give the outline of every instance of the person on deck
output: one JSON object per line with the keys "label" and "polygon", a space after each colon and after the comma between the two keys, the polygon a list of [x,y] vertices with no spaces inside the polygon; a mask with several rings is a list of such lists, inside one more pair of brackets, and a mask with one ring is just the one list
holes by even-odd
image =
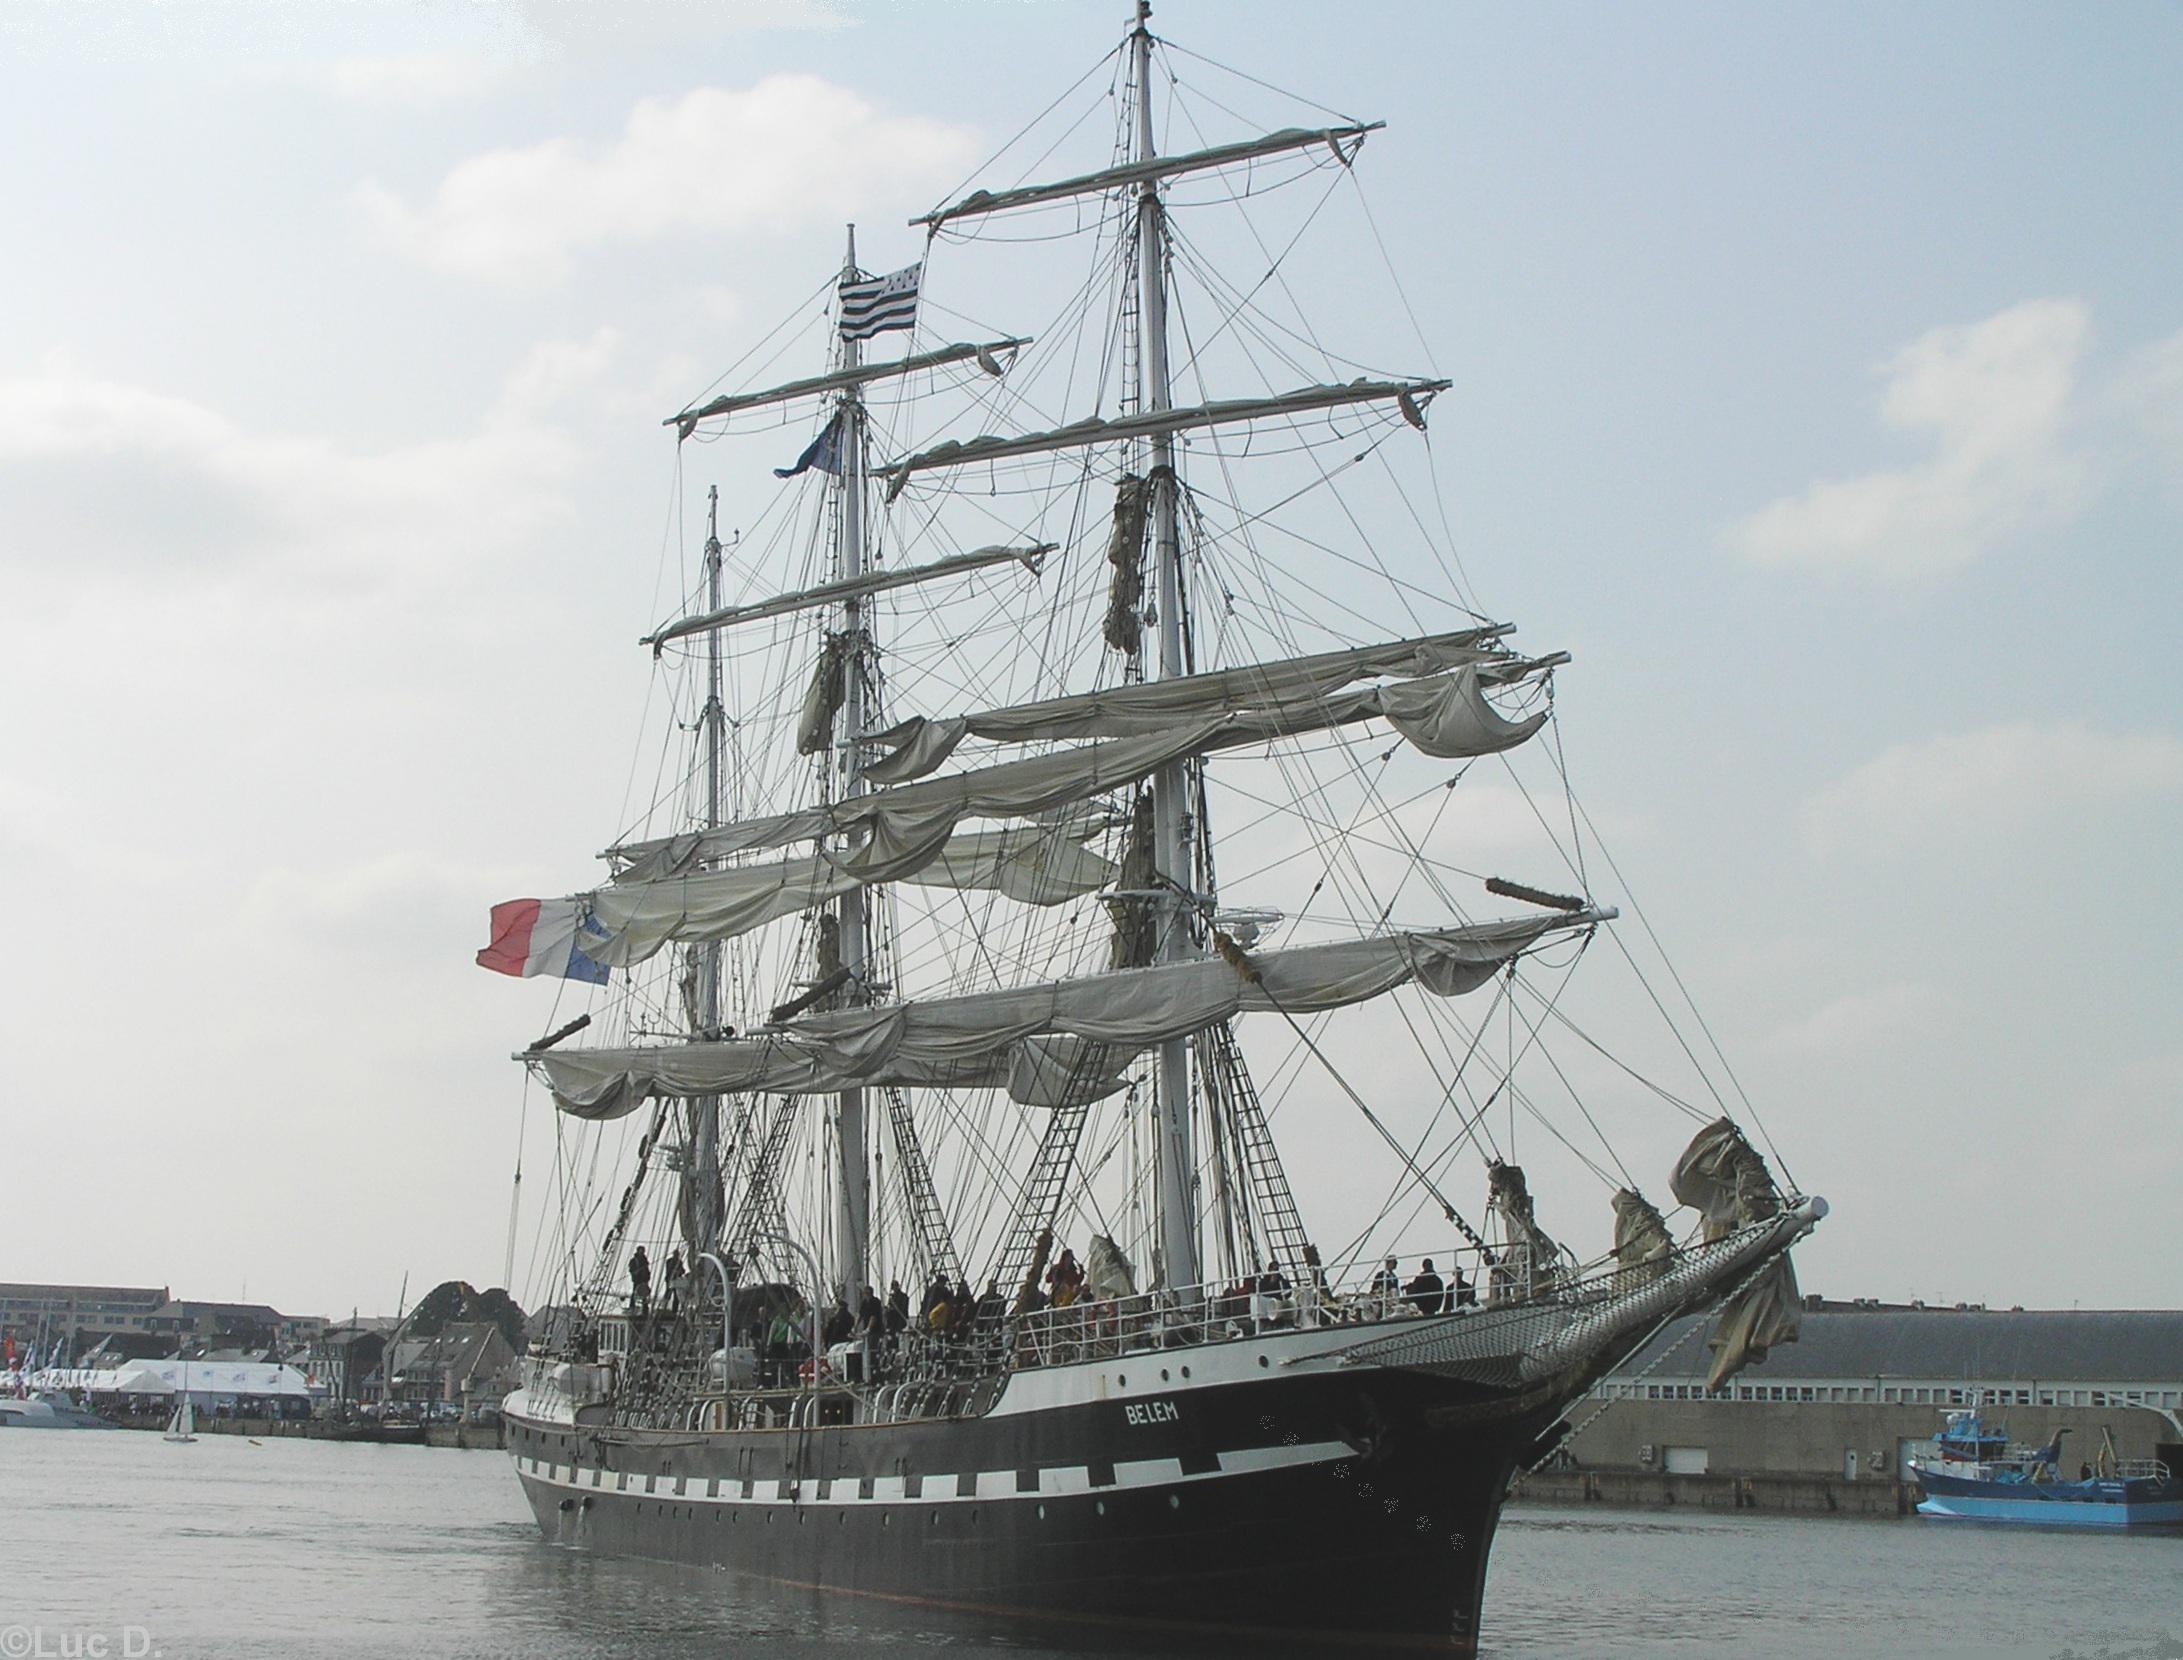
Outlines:
{"label": "person on deck", "polygon": [[909,1301],[907,1293],[898,1279],[890,1281],[890,1289],[886,1302],[885,1330],[890,1337],[896,1337],[907,1327],[909,1319]]}
{"label": "person on deck", "polygon": [[671,1318],[679,1311],[682,1286],[685,1272],[679,1250],[671,1251],[664,1264],[663,1285],[661,1304],[663,1313]]}
{"label": "person on deck", "polygon": [[793,1373],[800,1351],[808,1347],[806,1338],[791,1310],[784,1305],[775,1311],[766,1333],[766,1356],[773,1379],[777,1383]]}
{"label": "person on deck", "polygon": [[1085,1273],[1070,1250],[1064,1249],[1059,1258],[1049,1270],[1046,1277],[1051,1289],[1051,1302],[1054,1307],[1067,1307],[1075,1301],[1085,1281]]}
{"label": "person on deck", "polygon": [[855,1329],[855,1316],[847,1305],[845,1288],[840,1299],[830,1310],[822,1326],[822,1343],[829,1348],[849,1340]]}
{"label": "person on deck", "polygon": [[1429,1315],[1441,1313],[1445,1298],[1445,1284],[1434,1270],[1431,1259],[1424,1259],[1420,1273],[1404,1287],[1405,1294],[1419,1313]]}
{"label": "person on deck", "polygon": [[629,1262],[632,1309],[640,1318],[649,1312],[652,1275],[650,1261],[645,1247],[640,1243]]}
{"label": "person on deck", "polygon": [[1382,1313],[1391,1313],[1399,1297],[1402,1285],[1397,1265],[1397,1259],[1392,1257],[1387,1260],[1371,1281],[1370,1294],[1373,1302]]}
{"label": "person on deck", "polygon": [[1475,1287],[1464,1275],[1458,1263],[1450,1268],[1453,1277],[1452,1306],[1456,1308],[1476,1306],[1477,1298]]}

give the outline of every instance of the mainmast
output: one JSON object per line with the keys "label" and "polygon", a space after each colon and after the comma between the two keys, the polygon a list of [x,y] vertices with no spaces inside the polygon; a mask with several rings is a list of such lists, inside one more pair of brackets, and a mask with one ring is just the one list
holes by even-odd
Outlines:
{"label": "mainmast", "polygon": [[[1192,1286],[1200,1281],[1188,1038],[1175,1038],[1159,1047],[1157,1128],[1161,1269],[1167,1286]],[[1193,955],[1186,900],[1192,891],[1186,767],[1179,759],[1153,774],[1154,866],[1163,895],[1158,902],[1157,961],[1170,964]],[[1153,435],[1148,479],[1152,494],[1158,640],[1157,678],[1183,676],[1182,581],[1172,435],[1164,431]],[[1172,407],[1167,348],[1164,217],[1157,173],[1140,188],[1137,231],[1140,266],[1140,407],[1159,413]],[[1150,0],[1137,0],[1137,24],[1132,41],[1138,163],[1155,157],[1150,65]]]}
{"label": "mainmast", "polygon": [[[720,1225],[719,1096],[709,1095],[691,1101],[689,1160],[685,1175],[684,1225],[692,1262],[703,1253],[715,1249]],[[706,696],[700,718],[705,774],[704,824],[716,829],[727,821],[723,789],[726,732],[721,638],[715,631],[708,643]],[[692,965],[695,983],[691,1009],[693,1036],[702,1042],[716,1039],[722,1027],[722,940],[702,941]],[[703,556],[708,609],[722,605],[723,547],[718,535],[718,486],[713,485],[708,495],[708,535]]]}
{"label": "mainmast", "polygon": [[[865,1281],[869,1223],[864,1091],[852,1088],[835,1097],[835,1132],[839,1158],[835,1227],[835,1263],[845,1305],[853,1309]],[[855,381],[840,393],[840,450],[839,579],[852,583],[865,575],[864,506],[865,410]],[[845,631],[849,645],[842,666],[844,681],[840,736],[844,798],[864,793],[862,742],[866,726],[865,685],[868,645],[865,635],[865,594],[852,591],[845,601]],[[848,973],[846,1000],[859,1003],[869,996],[866,892],[858,886],[838,900],[840,964]],[[862,341],[844,337],[841,370],[851,372],[861,368]],[[843,281],[854,281],[858,275],[853,224],[849,229]]]}

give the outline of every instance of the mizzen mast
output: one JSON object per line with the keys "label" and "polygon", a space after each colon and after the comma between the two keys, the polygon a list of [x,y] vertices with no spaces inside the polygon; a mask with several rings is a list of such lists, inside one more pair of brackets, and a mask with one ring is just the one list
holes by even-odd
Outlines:
{"label": "mizzen mast", "polygon": [[[1188,1037],[1176,1037],[1159,1046],[1157,1101],[1158,1188],[1162,1276],[1170,1287],[1193,1286],[1200,1280]],[[1153,859],[1157,885],[1165,890],[1157,908],[1156,959],[1163,963],[1179,962],[1196,954],[1189,928],[1188,898],[1193,891],[1186,763],[1177,758],[1153,775]],[[1173,404],[1167,349],[1165,231],[1159,173],[1150,171],[1139,191],[1137,225],[1140,297],[1139,407],[1158,414]],[[1158,640],[1157,677],[1164,680],[1186,675],[1182,626],[1182,578],[1172,434],[1161,430],[1151,437],[1151,466],[1147,474],[1152,503]],[[1151,108],[1149,0],[1137,0],[1137,25],[1132,40],[1137,163],[1148,164],[1157,155]]]}

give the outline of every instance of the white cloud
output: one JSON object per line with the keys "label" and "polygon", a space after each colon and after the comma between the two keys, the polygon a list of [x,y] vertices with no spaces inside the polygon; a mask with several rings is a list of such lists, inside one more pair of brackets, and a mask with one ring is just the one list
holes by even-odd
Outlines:
{"label": "white cloud", "polygon": [[1882,849],[1911,844],[1959,842],[2044,818],[2059,818],[2126,801],[2183,794],[2183,742],[2167,732],[2110,733],[2071,722],[2019,722],[1892,746],[1826,788],[1805,805],[1804,828],[1811,847],[1822,855],[1851,845]]}
{"label": "white cloud", "polygon": [[422,569],[511,546],[562,515],[577,453],[572,438],[543,417],[556,397],[603,372],[617,345],[610,329],[585,342],[551,342],[535,348],[510,376],[500,404],[467,434],[379,450],[350,448],[320,435],[257,430],[188,398],[87,373],[57,358],[37,374],[0,380],[0,563],[24,578],[70,581],[87,573],[186,580],[250,567],[307,582],[351,582],[374,571]]}
{"label": "white cloud", "polygon": [[618,330],[603,326],[586,341],[559,340],[543,342],[533,347],[506,380],[500,407],[511,414],[533,413],[550,407],[568,394],[597,382],[613,363],[622,341]]}
{"label": "white cloud", "polygon": [[2169,477],[2171,483],[2183,485],[2183,331],[2136,352],[2117,378],[2113,398],[2126,420],[2143,436],[2155,466]]}
{"label": "white cloud", "polygon": [[2067,515],[2086,488],[2087,462],[2072,444],[2070,425],[2088,319],[2083,304],[2067,298],[2025,302],[1974,325],[1935,329],[1915,340],[1885,365],[1880,419],[1895,431],[1928,436],[1933,454],[1917,464],[1815,483],[1799,495],[1777,500],[1730,528],[1727,539],[1732,549],[1761,564],[1840,571],[1888,581],[1913,581],[1951,574],[2018,529]]}
{"label": "white cloud", "polygon": [[940,189],[974,159],[969,129],[922,117],[887,115],[855,92],[809,75],[780,73],[743,92],[701,87],[674,99],[650,98],[636,104],[619,139],[601,147],[562,138],[477,155],[453,168],[426,201],[416,205],[375,180],[360,186],[357,198],[382,235],[402,253],[441,270],[500,281],[555,274],[585,245],[685,234],[772,233],[834,218],[853,218],[872,203]]}

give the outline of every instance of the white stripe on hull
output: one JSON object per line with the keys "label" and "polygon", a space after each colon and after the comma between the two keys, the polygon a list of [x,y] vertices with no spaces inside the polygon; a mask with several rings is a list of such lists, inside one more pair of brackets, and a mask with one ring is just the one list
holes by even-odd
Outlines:
{"label": "white stripe on hull", "polygon": [[751,1497],[742,1496],[740,1479],[643,1476],[517,1457],[517,1472],[530,1482],[576,1494],[607,1491],[642,1497],[670,1497],[697,1503],[774,1505],[857,1504],[940,1504],[1038,1499],[1200,1483],[1230,1476],[1337,1462],[1354,1456],[1354,1450],[1344,1442],[1319,1442],[1223,1452],[1215,1470],[1185,1474],[1178,1458],[1159,1458],[1115,1463],[1113,1482],[1094,1486],[1088,1465],[1041,1467],[1036,1490],[1019,1490],[1016,1469],[977,1471],[972,1492],[964,1493],[957,1474],[924,1476],[920,1495],[908,1497],[902,1476],[874,1477],[872,1494],[863,1496],[858,1478],[832,1478],[823,1498],[817,1478],[791,1482],[770,1478],[753,1482]]}

